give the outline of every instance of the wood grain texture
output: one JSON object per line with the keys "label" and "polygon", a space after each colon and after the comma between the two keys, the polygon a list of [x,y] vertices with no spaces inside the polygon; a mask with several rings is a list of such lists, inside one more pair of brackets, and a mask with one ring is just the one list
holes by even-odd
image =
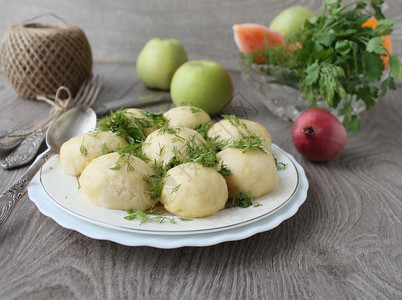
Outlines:
{"label": "wood grain texture", "polygon": [[[243,299],[402,299],[402,158],[402,116],[401,85],[369,112],[363,113],[361,131],[348,135],[348,143],[342,155],[326,163],[312,163],[302,158],[293,147],[290,134],[292,124],[278,119],[269,113],[254,91],[250,90],[237,74],[233,76],[238,96],[252,101],[246,106],[232,106],[232,110],[250,119],[263,123],[271,132],[274,142],[293,155],[305,168],[310,185],[307,199],[296,215],[272,230],[241,241],[229,242],[209,247],[189,247],[167,250],[144,247],[126,247],[107,241],[93,240],[73,231],[61,227],[49,218],[41,214],[27,196],[19,202],[12,216],[0,230],[0,299]],[[318,11],[323,2],[316,0],[193,1],[74,1],[8,1],[0,0],[0,34],[4,33],[11,25],[46,11],[53,11],[70,22],[83,28],[89,38],[96,59],[133,62],[146,41],[155,36],[178,38],[185,46],[190,58],[208,58],[220,62],[230,69],[238,69],[238,58],[232,37],[231,26],[235,23],[251,22],[267,24],[283,8],[301,3]],[[11,127],[30,127],[46,117],[49,109],[48,104],[19,98],[9,85],[0,70],[0,130]],[[133,65],[97,63],[94,71],[103,75],[105,84],[99,102],[138,95],[144,87],[135,84],[137,79]],[[402,53],[402,1],[391,0],[386,3],[386,14],[395,17],[398,21],[393,37],[395,53]],[[19,177],[26,168],[8,171],[0,170],[0,189],[3,190]]]}

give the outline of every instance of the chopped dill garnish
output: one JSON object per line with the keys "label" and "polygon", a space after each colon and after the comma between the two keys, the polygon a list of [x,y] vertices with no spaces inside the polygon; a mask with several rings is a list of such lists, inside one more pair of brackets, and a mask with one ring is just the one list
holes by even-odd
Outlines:
{"label": "chopped dill garnish", "polygon": [[170,140],[174,143],[175,142],[179,142],[184,143],[186,141],[185,138],[184,138],[181,136],[177,134],[175,134],[173,138]]}
{"label": "chopped dill garnish", "polygon": [[226,165],[222,162],[221,163],[220,168],[218,172],[221,174],[221,175],[226,177],[231,175],[232,173],[230,169],[228,169]]}
{"label": "chopped dill garnish", "polygon": [[169,127],[169,125],[170,124],[166,123],[158,130],[158,135],[161,135],[167,133],[172,134],[176,134],[178,130],[179,129],[175,128],[177,129]]}
{"label": "chopped dill garnish", "polygon": [[99,130],[93,130],[89,132],[88,131],[88,135],[92,137],[96,137],[100,132]]}
{"label": "chopped dill garnish", "polygon": [[274,157],[275,163],[278,171],[282,171],[287,169],[288,164],[278,161],[277,158]]}
{"label": "chopped dill garnish", "polygon": [[186,144],[187,154],[188,152],[185,162],[193,162],[198,163],[205,167],[213,167],[218,165],[219,160],[216,156],[217,152],[218,152],[226,145],[222,142],[218,142],[216,138],[208,139],[200,144],[196,142],[193,136]]}
{"label": "chopped dill garnish", "polygon": [[201,109],[197,107],[191,106],[190,109],[193,114],[200,112],[201,112]]}
{"label": "chopped dill garnish", "polygon": [[233,148],[238,149],[242,151],[242,153],[246,153],[251,151],[258,150],[262,152],[266,153],[266,151],[262,144],[262,142],[261,138],[254,133],[247,135],[239,131],[241,137],[239,140],[235,140],[232,144],[233,145],[229,145],[229,148]]}
{"label": "chopped dill garnish", "polygon": [[177,192],[181,186],[181,184],[179,184],[173,188],[170,194],[177,193]]}
{"label": "chopped dill garnish", "polygon": [[142,120],[143,120],[141,124],[144,128],[149,128],[154,127],[159,128],[163,126],[168,123],[167,119],[164,117],[162,112],[158,113],[153,112],[149,110],[142,110],[142,113],[146,116],[145,120],[141,119]]}
{"label": "chopped dill garnish", "polygon": [[114,151],[110,149],[108,149],[106,143],[103,143],[101,151],[101,155],[110,154],[108,153],[113,153]]}
{"label": "chopped dill garnish", "polygon": [[[168,221],[169,223],[176,224],[177,222],[175,218],[173,217],[168,217],[162,214],[159,214],[155,215],[153,211],[142,211],[140,210],[134,211],[131,209],[127,211],[128,215],[124,217],[124,219],[129,220],[134,220],[136,219],[140,221],[140,225],[141,225],[148,222],[161,223]],[[150,216],[150,215],[154,215],[155,216]]]}
{"label": "chopped dill garnish", "polygon": [[156,163],[152,166],[153,172],[153,174],[148,176],[144,176],[143,175],[142,180],[151,185],[149,190],[150,194],[150,198],[152,201],[156,201],[160,198],[163,186],[165,177],[166,179],[166,171],[165,166],[161,163]]}
{"label": "chopped dill garnish", "polygon": [[87,149],[84,144],[84,139],[83,139],[81,144],[80,147],[80,152],[83,157],[87,157],[88,153]]}
{"label": "chopped dill garnish", "polygon": [[149,160],[142,151],[142,149],[141,144],[128,144],[128,145],[118,148],[117,152],[119,155],[119,157],[114,167],[110,169],[113,170],[117,171],[121,169],[123,163],[127,165],[127,172],[130,172],[134,170],[134,166],[130,163],[129,158],[130,160],[130,156],[134,156],[146,162],[150,161]]}
{"label": "chopped dill garnish", "polygon": [[128,160],[127,163],[127,172],[131,172],[134,171],[134,167],[132,165]]}
{"label": "chopped dill garnish", "polygon": [[143,152],[142,149],[142,143],[138,143],[136,144],[131,144],[118,148],[118,150],[117,151],[120,156],[126,156],[131,155],[137,157],[142,160],[148,163],[149,159]]}
{"label": "chopped dill garnish", "polygon": [[185,163],[185,162],[180,156],[176,155],[174,156],[173,156],[165,166],[166,171],[179,165]]}
{"label": "chopped dill garnish", "polygon": [[246,129],[247,129],[247,127],[245,123],[235,115],[222,115],[222,116],[224,120],[228,120],[231,124],[237,127],[242,127]]}
{"label": "chopped dill garnish", "polygon": [[144,141],[146,136],[144,134],[141,121],[139,121],[143,119],[132,117],[123,110],[118,110],[114,112],[111,112],[110,116],[103,118],[99,124],[99,131],[111,131],[121,137],[125,139],[128,143],[132,144],[138,142]]}
{"label": "chopped dill garnish", "polygon": [[178,217],[179,218],[172,217],[168,217],[166,216],[162,213],[157,212],[154,206],[154,205],[148,210],[143,211],[139,210],[135,211],[132,209],[130,209],[126,211],[128,215],[124,217],[124,219],[129,220],[134,220],[136,219],[140,221],[140,225],[141,225],[148,222],[159,223],[169,222],[170,223],[175,224],[177,223],[177,219],[184,222],[188,221],[192,221],[194,220],[190,218]]}
{"label": "chopped dill garnish", "polygon": [[121,166],[119,161],[117,162],[116,162],[115,166],[111,168],[110,169],[114,171],[117,171],[121,169]]}
{"label": "chopped dill garnish", "polygon": [[239,192],[237,197],[234,197],[229,205],[229,207],[237,207],[246,208],[253,205],[254,198],[250,195],[252,194],[248,194],[241,192]]}
{"label": "chopped dill garnish", "polygon": [[159,144],[159,152],[157,153],[159,157],[160,155],[161,157],[164,148],[165,146],[166,145],[161,146],[159,142],[158,146]]}
{"label": "chopped dill garnish", "polygon": [[207,135],[209,128],[214,124],[210,121],[205,122],[205,123],[194,126],[193,129],[195,130],[202,135],[204,139],[208,139],[208,135]]}

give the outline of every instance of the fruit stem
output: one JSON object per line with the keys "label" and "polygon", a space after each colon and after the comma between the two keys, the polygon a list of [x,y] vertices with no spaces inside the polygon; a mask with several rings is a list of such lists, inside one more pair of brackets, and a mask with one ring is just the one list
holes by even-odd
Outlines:
{"label": "fruit stem", "polygon": [[311,135],[309,134],[314,134],[315,132],[315,131],[312,125],[309,124],[307,125],[303,128],[303,132],[306,134]]}

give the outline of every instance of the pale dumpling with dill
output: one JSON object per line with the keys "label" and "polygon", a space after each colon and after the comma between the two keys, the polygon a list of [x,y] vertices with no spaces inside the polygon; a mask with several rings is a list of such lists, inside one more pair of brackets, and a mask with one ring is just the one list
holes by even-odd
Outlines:
{"label": "pale dumpling with dill", "polygon": [[172,108],[164,113],[164,117],[169,121],[169,125],[173,127],[176,126],[181,126],[193,129],[195,127],[211,121],[210,116],[206,112],[199,108],[192,106],[179,106]]}
{"label": "pale dumpling with dill", "polygon": [[179,165],[169,170],[165,179],[160,200],[166,210],[178,216],[190,218],[197,218],[206,217],[214,214],[225,207],[228,197],[228,190],[225,180],[222,175],[212,168],[204,167],[196,163],[189,162],[184,164]]}
{"label": "pale dumpling with dill", "polygon": [[109,131],[104,132],[91,132],[82,134],[72,138],[63,144],[60,150],[60,160],[63,171],[69,175],[78,176],[92,160],[105,152],[114,151],[123,146],[127,145],[127,142],[119,136]]}
{"label": "pale dumpling with dill", "polygon": [[241,138],[242,134],[245,135],[255,134],[260,138],[262,142],[262,146],[270,152],[272,140],[271,136],[267,129],[261,124],[250,120],[234,118],[230,119],[225,119],[213,124],[208,131],[208,136],[212,138],[215,137],[220,141],[226,140],[232,142]]}
{"label": "pale dumpling with dill", "polygon": [[[139,119],[149,120],[148,116],[145,114],[143,110],[135,108],[129,108],[124,110],[127,116],[132,117]],[[151,133],[158,129],[156,126],[149,126],[151,127],[147,127],[143,128],[144,134],[147,136]]]}
{"label": "pale dumpling with dill", "polygon": [[149,158],[151,162],[162,163],[166,164],[176,155],[181,158],[184,158],[187,154],[187,149],[186,142],[192,142],[198,145],[205,141],[203,137],[196,131],[192,129],[184,127],[176,127],[174,128],[162,128],[151,133],[145,140],[142,147],[143,153]]}
{"label": "pale dumpling with dill", "polygon": [[255,199],[266,194],[272,190],[277,184],[279,180],[279,177],[274,157],[269,151],[265,152],[257,149],[244,153],[241,149],[227,148],[217,153],[217,156],[224,165],[231,171],[231,175],[225,177],[228,186],[229,196],[231,198],[236,197],[241,192],[252,195]]}
{"label": "pale dumpling with dill", "polygon": [[144,177],[148,177],[152,174],[152,170],[151,166],[142,160],[134,156],[129,155],[121,156],[115,152],[97,157],[89,163],[80,176],[79,181],[82,190],[85,195],[97,205],[110,209],[115,209],[126,210],[130,209],[137,210],[146,210],[152,207],[155,202],[150,199],[149,188],[149,183],[143,180]]}

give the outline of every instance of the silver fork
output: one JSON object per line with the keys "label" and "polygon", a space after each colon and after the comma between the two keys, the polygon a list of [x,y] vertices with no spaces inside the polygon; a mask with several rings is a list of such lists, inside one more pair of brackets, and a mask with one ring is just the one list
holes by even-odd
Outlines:
{"label": "silver fork", "polygon": [[[17,144],[17,148],[7,156],[4,160],[0,162],[0,166],[4,169],[8,169],[22,166],[32,161],[44,140],[48,126],[46,126],[41,128],[29,135]],[[93,105],[98,97],[102,88],[103,82],[102,78],[98,75],[92,74],[85,79],[75,97],[69,107],[82,105],[89,106]]]}

